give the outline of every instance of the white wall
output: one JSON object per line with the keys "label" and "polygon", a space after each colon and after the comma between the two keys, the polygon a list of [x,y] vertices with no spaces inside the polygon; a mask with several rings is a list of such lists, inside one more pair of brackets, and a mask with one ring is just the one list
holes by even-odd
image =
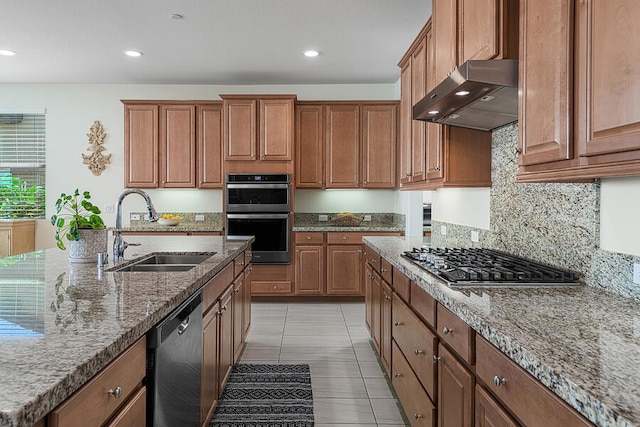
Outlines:
{"label": "white wall", "polygon": [[[122,99],[168,99],[204,100],[219,99],[218,94],[263,94],[268,93],[297,94],[299,100],[398,100],[397,84],[379,85],[301,85],[253,86],[157,85],[7,84],[0,84],[0,110],[16,112],[46,108],[47,152],[47,218],[52,214],[55,201],[61,192],[70,192],[77,188],[91,192],[95,204],[102,208],[106,205],[113,204],[124,188],[124,151],[123,147],[124,119]],[[158,211],[221,211],[222,196],[221,190],[180,190],[161,189],[148,191]],[[100,176],[94,176],[82,162],[81,153],[88,154],[88,140],[86,135],[95,120],[100,120],[107,134],[104,146],[107,154],[111,154],[111,162]],[[53,229],[47,220],[38,221],[36,244],[37,249],[54,246]],[[142,197],[128,196],[123,205],[124,223],[128,223],[128,211],[145,211]],[[103,217],[108,226],[115,226],[115,214],[104,213]]]}
{"label": "white wall", "polygon": [[486,188],[443,188],[431,193],[432,207],[432,220],[452,223],[482,229],[489,230],[490,226],[490,189]]}
{"label": "white wall", "polygon": [[640,256],[640,177],[627,177],[625,178],[607,178],[601,180],[600,223],[600,244],[602,249],[610,251]]}

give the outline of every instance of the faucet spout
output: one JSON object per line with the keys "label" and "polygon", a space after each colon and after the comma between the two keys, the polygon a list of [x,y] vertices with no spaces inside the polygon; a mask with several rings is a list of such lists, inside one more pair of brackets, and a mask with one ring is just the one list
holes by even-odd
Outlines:
{"label": "faucet spout", "polygon": [[128,245],[124,240],[122,236],[122,204],[124,199],[127,195],[135,193],[141,195],[145,200],[148,213],[148,218],[150,222],[154,222],[158,220],[159,217],[148,194],[140,189],[126,189],[118,197],[116,204],[116,223],[114,233],[114,246],[113,244],[114,261],[118,261],[124,259],[124,251]]}

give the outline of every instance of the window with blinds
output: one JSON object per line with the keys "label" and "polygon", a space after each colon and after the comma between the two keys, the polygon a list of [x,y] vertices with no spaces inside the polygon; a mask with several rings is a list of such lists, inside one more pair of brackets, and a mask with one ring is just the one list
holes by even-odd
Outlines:
{"label": "window with blinds", "polygon": [[45,218],[45,114],[5,114],[0,114],[0,218]]}

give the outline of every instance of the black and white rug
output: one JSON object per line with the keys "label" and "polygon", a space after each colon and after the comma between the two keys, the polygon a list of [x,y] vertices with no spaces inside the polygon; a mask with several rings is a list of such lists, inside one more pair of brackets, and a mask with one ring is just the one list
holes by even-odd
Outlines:
{"label": "black and white rug", "polygon": [[314,423],[312,391],[309,364],[237,364],[233,369],[217,407],[210,426],[217,427],[312,427]]}

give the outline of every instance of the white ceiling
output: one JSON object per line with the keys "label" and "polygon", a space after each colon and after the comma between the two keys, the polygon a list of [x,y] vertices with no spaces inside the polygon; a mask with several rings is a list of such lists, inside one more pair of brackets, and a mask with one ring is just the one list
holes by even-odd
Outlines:
{"label": "white ceiling", "polygon": [[[431,14],[431,0],[54,0],[3,0],[0,16],[0,48],[16,51],[18,55],[11,57],[0,56],[0,83],[233,84],[356,84],[393,83],[399,79],[398,62]],[[145,52],[141,58],[126,57],[123,53],[127,48]],[[307,49],[319,49],[320,55],[310,60],[301,54]],[[172,14],[182,14],[183,20],[171,19]]]}

